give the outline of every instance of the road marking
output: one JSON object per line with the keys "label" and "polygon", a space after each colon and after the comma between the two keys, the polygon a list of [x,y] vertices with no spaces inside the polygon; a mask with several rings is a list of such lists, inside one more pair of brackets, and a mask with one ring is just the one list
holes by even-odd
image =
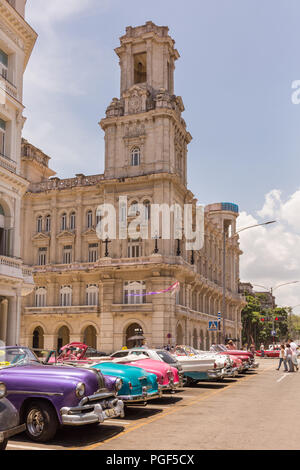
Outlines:
{"label": "road marking", "polygon": [[[86,447],[81,447],[71,448],[68,450],[92,450],[102,446],[110,442],[142,427],[165,417],[166,416],[173,414],[181,409],[182,409],[182,405],[174,405],[171,410],[162,413],[146,420],[134,426],[131,426],[125,430],[116,435],[101,442],[97,443],[91,445]],[[211,391],[211,390],[206,393],[199,398],[192,400],[187,402],[184,406],[191,406],[209,398],[233,387],[241,385],[252,378],[257,376],[257,374],[253,374],[246,377],[244,377],[242,381],[238,381],[230,384],[223,388],[217,390]],[[271,369],[273,369],[273,365],[263,370],[262,369],[262,373]]]}
{"label": "road marking", "polygon": [[285,373],[282,377],[281,375],[281,379],[280,377],[277,381],[277,383],[281,381],[286,377],[289,376],[287,372],[286,375]]}
{"label": "road marking", "polygon": [[9,448],[13,448],[25,450],[53,450],[55,449],[48,448],[36,447],[28,446],[24,446],[16,444],[8,444],[7,447]]}

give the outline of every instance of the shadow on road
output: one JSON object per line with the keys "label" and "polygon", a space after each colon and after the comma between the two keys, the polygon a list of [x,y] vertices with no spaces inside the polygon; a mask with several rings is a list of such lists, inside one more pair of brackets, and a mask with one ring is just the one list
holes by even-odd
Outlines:
{"label": "shadow on road", "polygon": [[[124,431],[125,427],[121,425],[107,425],[109,424],[102,425],[93,425],[83,426],[76,428],[67,426],[58,431],[54,439],[45,444],[51,447],[58,446],[66,448],[85,447],[96,443],[100,443],[117,435]],[[35,443],[30,440],[25,433],[24,433],[11,439],[11,442],[16,441],[26,444],[35,445]]]}

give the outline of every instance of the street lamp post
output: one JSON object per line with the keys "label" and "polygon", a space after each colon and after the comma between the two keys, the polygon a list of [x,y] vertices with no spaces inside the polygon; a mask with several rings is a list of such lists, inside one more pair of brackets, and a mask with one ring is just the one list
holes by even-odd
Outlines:
{"label": "street lamp post", "polygon": [[225,322],[226,318],[225,311],[226,313],[226,241],[232,238],[233,238],[239,233],[245,230],[261,226],[272,224],[276,222],[276,220],[272,221],[270,221],[259,224],[256,224],[242,228],[237,231],[232,235],[230,237],[226,238],[226,234],[225,225],[223,225],[223,280],[223,284],[222,307],[222,312],[223,316],[222,327],[222,332],[223,342],[225,342],[225,332],[226,326]]}

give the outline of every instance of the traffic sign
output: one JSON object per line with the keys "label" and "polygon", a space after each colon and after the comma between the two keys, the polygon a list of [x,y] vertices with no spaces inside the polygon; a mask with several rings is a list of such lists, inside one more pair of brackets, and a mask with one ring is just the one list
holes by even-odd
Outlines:
{"label": "traffic sign", "polygon": [[217,331],[218,329],[218,321],[209,321],[209,328],[207,328],[211,331]]}
{"label": "traffic sign", "polygon": [[271,336],[276,336],[276,331],[274,330],[271,331]]}

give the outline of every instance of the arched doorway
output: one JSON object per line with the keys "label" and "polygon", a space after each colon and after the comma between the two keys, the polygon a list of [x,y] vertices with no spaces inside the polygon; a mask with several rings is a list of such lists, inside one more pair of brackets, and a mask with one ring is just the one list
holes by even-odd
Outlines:
{"label": "arched doorway", "polygon": [[198,349],[198,337],[196,327],[193,332],[193,347],[196,349]]}
{"label": "arched doorway", "polygon": [[178,345],[182,345],[184,341],[183,340],[183,333],[182,326],[179,324],[178,323],[176,330],[176,344]]}
{"label": "arched doorway", "polygon": [[57,351],[59,351],[62,346],[64,346],[70,342],[70,332],[68,327],[67,326],[63,326],[59,329],[58,333],[57,344]]}
{"label": "arched doorway", "polygon": [[96,342],[97,334],[96,330],[94,326],[90,325],[84,330],[83,337],[83,342],[87,345],[95,349],[96,349]]}
{"label": "arched doorway", "polygon": [[32,345],[33,349],[43,349],[44,347],[44,333],[43,328],[41,328],[40,326],[34,329],[33,336]]}
{"label": "arched doorway", "polygon": [[126,330],[125,337],[125,343],[127,347],[127,348],[131,348],[139,344],[136,344],[141,341],[133,340],[128,339],[137,336],[143,336],[143,330],[140,324],[136,323],[131,323]]}

